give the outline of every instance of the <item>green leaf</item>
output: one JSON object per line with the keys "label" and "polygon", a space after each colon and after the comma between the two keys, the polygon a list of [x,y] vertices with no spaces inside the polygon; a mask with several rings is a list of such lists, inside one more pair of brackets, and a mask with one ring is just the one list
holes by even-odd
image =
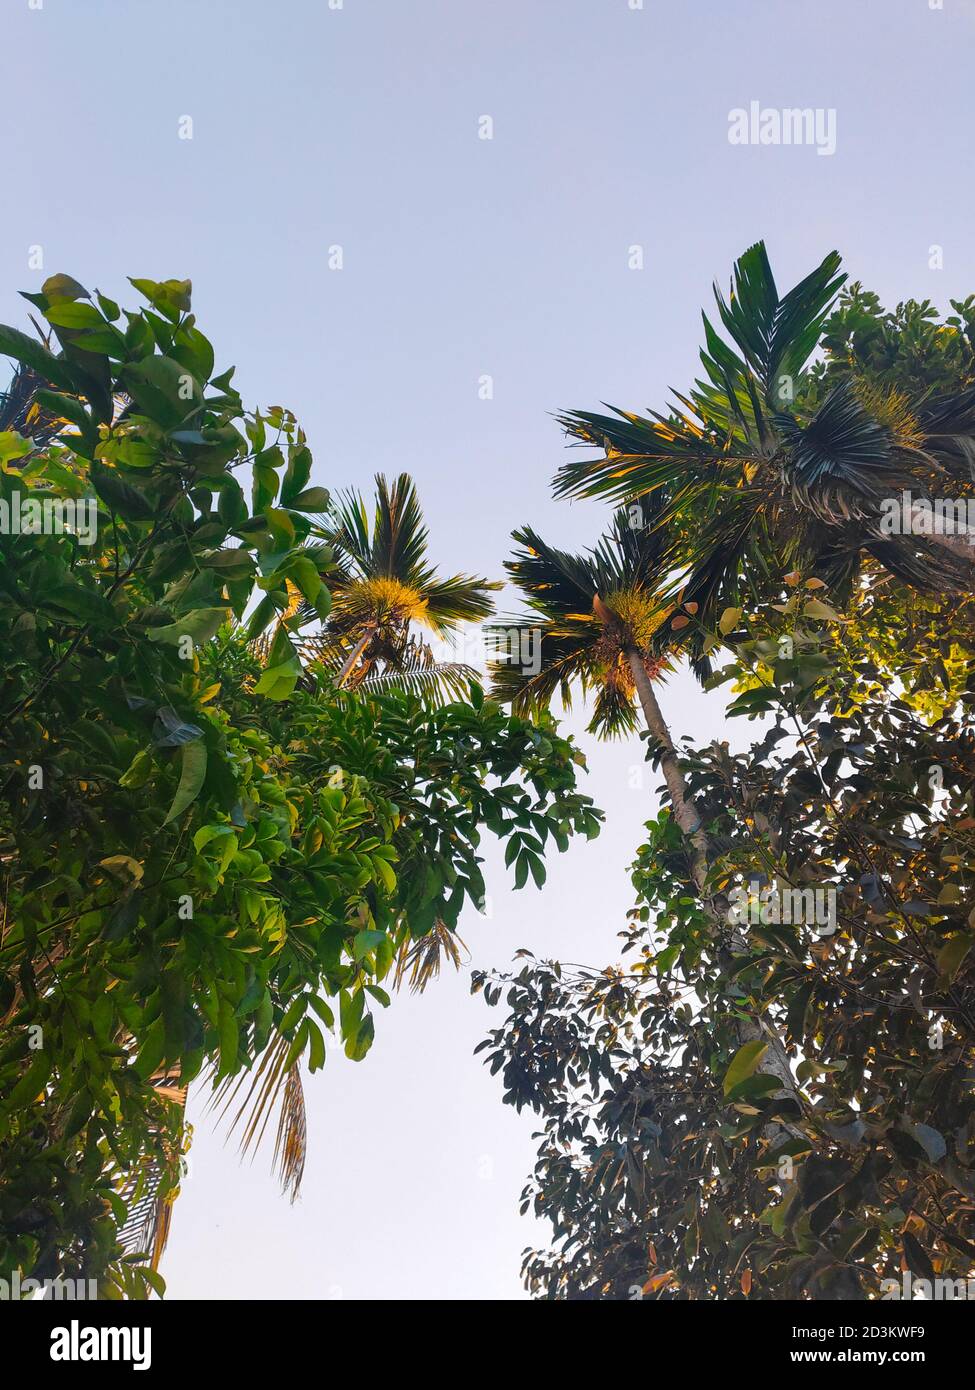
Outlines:
{"label": "green leaf", "polygon": [[31,368],[49,384],[72,392],[77,384],[76,377],[69,364],[53,355],[40,343],[14,328],[0,324],[0,354],[9,356]]}
{"label": "green leaf", "polygon": [[98,496],[111,510],[120,514],[124,519],[134,521],[149,521],[155,516],[155,510],[142,493],[122,478],[116,470],[109,468],[96,460],[90,464],[90,473],[92,484]]}
{"label": "green leaf", "polygon": [[60,299],[72,300],[82,298],[87,298],[88,292],[79,282],[69,275],[58,273],[47,278],[42,284],[42,295],[49,301]]}
{"label": "green leaf", "polygon": [[329,494],[327,490],[321,487],[313,487],[305,490],[289,501],[282,497],[284,504],[292,509],[304,512],[325,512],[329,505]]}
{"label": "green leaf", "polygon": [[975,936],[969,933],[960,933],[953,937],[949,938],[937,955],[937,966],[938,974],[946,984],[950,984],[975,941]]}
{"label": "green leaf", "polygon": [[723,1089],[726,1096],[739,1084],[753,1074],[768,1050],[768,1044],[757,1039],[746,1043],[737,1051],[724,1077]]}
{"label": "green leaf", "polygon": [[387,861],[377,855],[370,858],[373,867],[387,892],[391,894],[395,892],[397,880],[395,872]]}
{"label": "green leaf", "polygon": [[162,314],[175,324],[183,313],[189,313],[191,306],[191,281],[168,280],[164,282],[129,277],[131,284]]}
{"label": "green leaf", "polygon": [[255,694],[265,696],[270,699],[279,701],[288,699],[294,691],[301,668],[297,661],[289,661],[270,668],[264,672],[255,687]]}
{"label": "green leaf", "polygon": [[201,827],[194,835],[193,840],[194,848],[199,852],[216,838],[230,836],[234,836],[236,832],[234,826],[223,824],[211,824]]}
{"label": "green leaf", "polygon": [[286,1055],[283,1068],[284,1073],[289,1071],[303,1053],[308,1041],[310,1030],[310,1021],[305,1018],[298,1029]]}
{"label": "green leaf", "polygon": [[203,608],[193,610],[183,616],[175,623],[153,628],[149,632],[149,640],[170,645],[177,645],[183,638],[189,637],[195,645],[210,640],[216,633],[227,617],[227,610],[223,608]]}
{"label": "green leaf", "polygon": [[54,302],[45,312],[45,316],[54,326],[70,328],[92,328],[105,326],[105,319],[94,306],[88,303],[62,299]]}
{"label": "green leaf", "polygon": [[90,434],[96,438],[95,427],[81,400],[64,394],[41,388],[35,392],[35,401],[52,414],[64,418],[74,425],[84,434]]}
{"label": "green leaf", "polygon": [[[281,486],[281,502],[283,506],[293,506],[293,501],[304,489],[310,475],[312,459],[311,454],[306,446],[301,446],[290,451],[288,464]],[[259,428],[256,424],[247,431],[252,440],[254,449],[258,451],[264,448],[264,434],[263,423]]]}
{"label": "green leaf", "polygon": [[332,1029],[335,1025],[335,1020],[333,1011],[325,1001],[316,995],[312,995],[308,997],[308,1003],[318,1015],[327,1028]]}
{"label": "green leaf", "polygon": [[309,1042],[309,1071],[313,1073],[325,1066],[326,1052],[325,1041],[321,1031],[313,1020],[307,1019]]}
{"label": "green leaf", "polygon": [[385,933],[374,930],[363,930],[356,935],[353,941],[353,959],[360,960],[376,949],[385,937]]}
{"label": "green leaf", "polygon": [[39,601],[40,606],[54,608],[67,613],[87,624],[95,623],[105,625],[113,621],[115,617],[114,610],[101,593],[96,590],[83,587],[80,583],[67,582],[54,585]]}
{"label": "green leaf", "polygon": [[49,1050],[43,1050],[34,1057],[27,1071],[0,1103],[11,1114],[24,1106],[32,1103],[37,1099],[50,1076],[53,1066],[53,1058]]}
{"label": "green leaf", "polygon": [[200,739],[182,745],[182,767],[179,785],[173,802],[163,824],[167,824],[184,812],[193,802],[199,794],[205,778],[207,765],[207,752],[205,743]]}
{"label": "green leaf", "polygon": [[281,468],[284,461],[280,448],[272,446],[256,456],[253,462],[253,482],[252,505],[254,513],[262,513],[274,500],[277,495],[279,480],[277,469]]}
{"label": "green leaf", "polygon": [[144,1082],[162,1065],[165,1051],[165,1024],[161,1016],[151,1024],[146,1032],[134,1065],[136,1073]]}
{"label": "green leaf", "polygon": [[360,1061],[365,1057],[372,1045],[375,1034],[374,1020],[371,1014],[363,1019],[354,1037],[348,1040],[345,1047],[345,1054],[350,1060]]}
{"label": "green leaf", "polygon": [[122,382],[133,398],[138,412],[168,428],[177,427],[198,413],[203,403],[202,391],[195,377],[184,365],[167,356],[151,356],[122,368]]}
{"label": "green leaf", "polygon": [[354,1036],[362,1019],[365,999],[362,990],[358,989],[353,994],[348,990],[342,990],[339,997],[340,1007],[340,1028],[342,1037],[346,1039]]}
{"label": "green leaf", "polygon": [[120,308],[116,302],[96,291],[96,296],[99,306],[106,318],[112,322],[117,321],[120,317]]}
{"label": "green leaf", "polygon": [[30,452],[33,446],[30,440],[25,439],[15,431],[1,431],[0,436],[0,464],[5,464]]}
{"label": "green leaf", "polygon": [[225,1001],[221,1001],[218,1027],[220,1054],[220,1072],[224,1075],[230,1075],[236,1066],[239,1047],[239,1026],[233,1008]]}

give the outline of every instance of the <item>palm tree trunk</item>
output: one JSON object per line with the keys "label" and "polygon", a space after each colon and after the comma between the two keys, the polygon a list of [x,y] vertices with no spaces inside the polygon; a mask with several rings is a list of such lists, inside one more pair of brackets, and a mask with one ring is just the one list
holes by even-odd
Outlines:
{"label": "palm tree trunk", "polygon": [[[642,657],[636,648],[627,647],[626,655],[648,729],[656,740],[660,751],[660,765],[671,800],[674,816],[685,838],[692,877],[701,897],[703,907],[723,936],[731,923],[707,887],[707,876],[709,840],[679,764],[672,737],[659,705]],[[789,1094],[797,1098],[797,1090],[784,1044],[768,1023],[753,1018],[737,1024],[740,1044],[760,1039],[768,1045],[765,1066],[778,1077]],[[742,930],[733,928],[730,937],[732,947],[743,952],[748,948]]]}
{"label": "palm tree trunk", "polygon": [[336,679],[337,688],[342,688],[358,662],[366,646],[375,632],[375,624],[370,624],[343,665]]}
{"label": "palm tree trunk", "polygon": [[634,648],[628,648],[626,654],[644,715],[647,727],[659,745],[661,770],[670,796],[675,818],[689,846],[690,865],[695,884],[705,899],[710,902],[706,889],[706,880],[708,856],[708,839],[696,807],[690,797],[669,729],[656,698],[653,686],[640,653]]}

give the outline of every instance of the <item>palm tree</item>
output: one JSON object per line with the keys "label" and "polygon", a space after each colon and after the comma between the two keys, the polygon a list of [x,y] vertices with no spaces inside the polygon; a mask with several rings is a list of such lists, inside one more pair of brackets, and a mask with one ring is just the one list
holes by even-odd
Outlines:
{"label": "palm tree", "polygon": [[[507,640],[512,627],[534,629],[541,648],[535,671],[508,658],[492,662],[495,696],[511,702],[515,712],[528,715],[547,707],[556,695],[570,709],[574,685],[595,698],[590,731],[607,738],[635,731],[637,700],[658,757],[674,816],[684,839],[691,877],[720,937],[729,932],[727,912],[707,880],[713,850],[700,811],[689,791],[671,734],[653,688],[673,666],[665,641],[676,604],[665,596],[667,551],[665,533],[657,523],[662,494],[641,500],[638,517],[625,508],[616,513],[611,533],[585,556],[571,555],[548,546],[529,526],[512,533],[520,548],[505,566],[526,600],[528,612],[517,618],[488,625],[488,635]],[[792,1094],[796,1091],[785,1049],[769,1025],[757,1019],[739,1023],[739,1042],[760,1038],[770,1046],[766,1065]],[[733,928],[729,936],[738,951],[746,947]],[[683,614],[696,607],[684,599],[680,606]]]}
{"label": "palm tree", "polygon": [[527,602],[529,612],[521,617],[488,625],[487,632],[500,645],[511,629],[537,631],[541,649],[536,672],[505,657],[491,662],[496,697],[510,701],[515,712],[528,715],[547,708],[557,694],[565,708],[571,708],[574,684],[596,699],[589,731],[612,739],[637,728],[637,701],[656,746],[675,817],[690,844],[695,882],[704,891],[707,847],[699,816],[690,799],[669,729],[657,701],[654,685],[672,666],[668,654],[658,651],[658,639],[674,605],[661,598],[662,533],[650,526],[631,527],[627,510],[616,514],[611,532],[589,553],[579,557],[552,548],[528,526],[512,533],[521,550],[505,566]]}
{"label": "palm tree", "polygon": [[378,474],[372,523],[363,496],[353,491],[340,497],[323,523],[335,556],[335,567],[326,577],[332,599],[332,611],[320,634],[305,644],[305,651],[330,668],[340,689],[380,691],[394,687],[458,698],[478,673],[463,663],[438,663],[417,628],[442,639],[453,635],[461,622],[483,620],[494,611],[490,593],[501,585],[464,574],[442,579],[427,561],[427,532],[414,485],[408,474],[401,474],[392,484]]}
{"label": "palm tree", "polygon": [[[494,611],[489,593],[502,585],[463,574],[442,579],[426,561],[427,533],[413,481],[404,473],[390,485],[382,474],[376,477],[376,496],[371,524],[365,500],[354,490],[340,497],[316,525],[315,534],[330,546],[335,561],[322,572],[331,594],[331,612],[320,632],[300,643],[303,655],[326,668],[346,699],[399,689],[437,699],[463,699],[479,672],[462,662],[438,662],[417,627],[442,638],[452,635],[461,622],[483,619]],[[254,1071],[224,1079],[210,1101],[229,1122],[229,1133],[239,1130],[242,1155],[258,1148],[276,1109],[278,1113],[273,1165],[292,1202],[299,1192],[305,1164],[306,1128],[304,1100],[298,1063],[284,1067],[289,1045],[283,1037],[268,1047]],[[460,969],[460,939],[438,919],[430,933],[416,941],[404,940],[397,963],[395,982],[397,989],[408,980],[412,992],[422,992],[446,959]],[[309,621],[316,613],[289,580],[289,603],[278,619],[278,626]],[[266,634],[250,644],[263,665],[268,661],[274,638]]]}
{"label": "palm tree", "polygon": [[[603,449],[603,457],[562,467],[556,480],[556,494],[635,503],[647,494],[658,499],[655,522],[666,535],[666,569],[673,591],[698,604],[700,622],[712,621],[721,605],[735,605],[789,570],[805,568],[840,591],[854,583],[866,556],[915,588],[972,588],[975,533],[887,534],[883,505],[907,490],[927,495],[947,481],[962,494],[973,494],[971,461],[975,456],[975,388],[936,399],[909,400],[905,394],[846,377],[809,411],[802,408],[807,366],[844,277],[835,251],[786,295],[779,296],[763,242],[756,244],[737,261],[729,302],[715,285],[718,313],[732,347],[704,317],[706,344],[700,355],[705,375],[669,414],[571,412],[559,418],[570,436]],[[905,528],[909,533],[923,504],[914,503]]]}

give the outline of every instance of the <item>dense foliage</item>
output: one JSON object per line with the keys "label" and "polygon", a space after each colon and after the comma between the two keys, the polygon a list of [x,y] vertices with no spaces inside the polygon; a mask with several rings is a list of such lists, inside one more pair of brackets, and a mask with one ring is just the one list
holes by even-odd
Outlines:
{"label": "dense foliage", "polygon": [[[836,292],[845,280],[835,251],[789,292],[780,295],[763,244],[758,243],[736,262],[730,299],[714,287],[721,332],[706,318],[701,378],[668,410],[648,414],[572,412],[562,418],[572,438],[602,448],[602,457],[564,465],[555,483],[561,495],[605,497],[639,510],[651,498],[650,527],[666,536],[661,569],[672,576],[668,596],[694,605],[710,627],[726,606],[772,598],[785,571],[799,568],[824,580],[839,600],[851,595],[865,570],[881,570],[918,590],[967,590],[975,543],[971,537],[886,528],[884,504],[909,492],[913,498],[975,497],[971,443],[975,429],[972,298],[954,305],[956,312],[941,324],[932,306],[911,301],[887,315],[873,296],[854,285],[831,313]],[[656,644],[672,642],[686,614],[676,603],[671,622],[660,625]],[[702,655],[692,638],[684,637],[695,657]],[[809,362],[818,347],[825,355],[812,367]]]}
{"label": "dense foliage", "polygon": [[189,283],[134,281],[149,306],[131,314],[60,275],[30,298],[58,339],[59,352],[11,328],[0,328],[0,349],[20,364],[0,445],[2,500],[28,519],[50,504],[94,498],[98,528],[0,535],[0,639],[3,643],[0,978],[0,1275],[99,1278],[104,1296],[140,1296],[161,1284],[154,1269],[123,1261],[118,1232],[145,1192],[170,1197],[179,1183],[183,1089],[195,1077],[254,1077],[258,1121],[301,1057],[318,1070],[333,1026],[350,1058],[363,1058],[374,1036],[374,1007],[390,1002],[381,984],[403,942],[456,923],[463,899],[484,899],[476,846],[483,826],[512,843],[518,883],[543,880],[542,847],[598,830],[598,815],[574,787],[579,754],[548,725],[506,716],[474,686],[467,701],[436,708],[406,694],[352,698],[334,691],[326,671],[302,667],[300,628],[330,613],[328,532],[313,520],[329,500],[310,480],[312,459],[302,431],[283,408],[248,413],[191,314]]}
{"label": "dense foliage", "polygon": [[[744,950],[731,928],[717,936],[693,886],[673,820],[662,812],[633,866],[638,899],[623,949],[639,951],[638,964],[595,972],[564,972],[554,963],[526,964],[507,995],[511,1013],[490,1042],[511,1103],[536,1107],[545,1116],[545,1137],[527,1199],[552,1220],[559,1251],[530,1253],[525,1266],[530,1288],[549,1296],[629,1297],[633,1288],[683,1297],[857,1297],[881,1292],[883,1277],[969,1277],[975,1255],[975,986],[972,879],[975,864],[975,681],[958,715],[926,724],[878,678],[875,666],[801,613],[806,597],[771,626],[757,621],[719,677],[739,683],[729,715],[770,716],[769,728],[747,753],[732,756],[725,745],[681,750],[688,781],[719,851],[710,865],[712,889],[726,901],[734,886],[752,886]],[[763,1068],[763,1044],[739,1046],[733,1019],[758,1012],[785,1037],[795,1062],[796,1085],[789,1091]],[[835,891],[836,932],[822,932],[823,919],[781,922],[772,887]],[[781,658],[777,641],[786,623],[794,655]]]}
{"label": "dense foliage", "polygon": [[[667,767],[668,736],[649,738],[646,755],[665,772],[666,798],[632,869],[637,902],[622,937],[638,963],[592,970],[533,960],[512,977],[474,978],[492,1004],[505,995],[510,1013],[483,1044],[512,1104],[534,1108],[545,1122],[534,1175],[523,1200],[553,1224],[554,1248],[525,1253],[525,1283],[538,1296],[557,1298],[871,1298],[900,1293],[903,1278],[970,1280],[975,1270],[975,908],[975,748],[970,542],[911,535],[881,541],[876,522],[881,501],[909,481],[922,493],[972,494],[973,300],[942,322],[930,304],[908,301],[891,314],[857,284],[829,304],[841,281],[835,256],[780,300],[762,246],[738,262],[731,301],[717,300],[733,349],[707,324],[705,376],[670,415],[565,416],[571,435],[603,446],[605,457],[563,469],[559,490],[620,499],[659,557],[622,606],[604,593],[593,613],[641,651],[647,675],[682,646],[712,691],[733,683],[726,715],[761,720],[761,736],[741,755],[720,744],[680,747],[678,771]],[[558,553],[536,547],[530,566]]]}

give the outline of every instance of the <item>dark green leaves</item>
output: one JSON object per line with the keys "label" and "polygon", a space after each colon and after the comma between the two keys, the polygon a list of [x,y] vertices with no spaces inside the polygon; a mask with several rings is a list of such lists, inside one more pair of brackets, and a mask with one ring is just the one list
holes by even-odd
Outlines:
{"label": "dark green leaves", "polygon": [[111,511],[118,513],[123,519],[133,521],[147,521],[152,519],[155,513],[153,506],[140,490],[124,479],[117,470],[106,467],[96,460],[91,463],[90,474],[92,484],[99,497]]}

